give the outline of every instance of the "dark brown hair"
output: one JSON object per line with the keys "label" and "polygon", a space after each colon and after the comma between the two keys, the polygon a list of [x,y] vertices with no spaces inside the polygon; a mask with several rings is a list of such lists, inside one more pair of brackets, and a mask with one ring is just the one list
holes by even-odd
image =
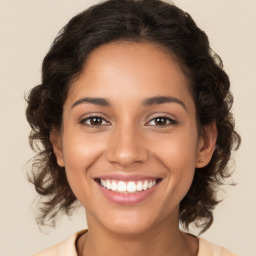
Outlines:
{"label": "dark brown hair", "polygon": [[44,59],[42,69],[42,83],[32,89],[27,98],[28,105],[26,113],[27,119],[32,129],[30,136],[30,144],[38,153],[33,162],[32,170],[29,175],[29,179],[34,185],[37,192],[42,196],[42,200],[38,220],[39,224],[53,223],[57,215],[62,212],[69,214],[73,208],[76,198],[68,183],[64,168],[58,166],[50,140],[50,134],[52,127],[60,127],[62,120],[62,112],[71,82],[77,78],[81,71],[85,61],[91,51],[100,46],[109,42],[124,40],[137,42],[144,41],[155,43],[161,46],[172,54],[177,57],[181,66],[189,81],[195,102],[199,126],[202,127],[213,122],[216,123],[218,135],[216,145],[216,149],[210,162],[205,168],[196,169],[192,186],[180,205],[180,221],[186,229],[193,223],[204,232],[213,222],[213,210],[218,202],[216,194],[219,186],[225,182],[225,178],[230,176],[231,172],[227,165],[233,148],[238,148],[240,141],[240,137],[234,130],[234,121],[230,111],[232,104],[233,98],[229,90],[230,86],[229,79],[222,67],[222,62],[218,55],[210,49],[207,35],[199,29],[189,14],[173,5],[157,0],[110,0],[91,7],[72,18],[66,26],[61,30]]}

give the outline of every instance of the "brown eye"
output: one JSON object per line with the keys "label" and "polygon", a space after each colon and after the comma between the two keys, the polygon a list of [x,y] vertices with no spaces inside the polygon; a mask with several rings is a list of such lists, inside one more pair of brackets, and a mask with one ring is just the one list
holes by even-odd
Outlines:
{"label": "brown eye", "polygon": [[90,119],[90,124],[93,125],[102,125],[102,118],[97,117],[93,117],[91,118]]}
{"label": "brown eye", "polygon": [[155,124],[158,125],[165,125],[169,122],[168,121],[166,117],[159,117],[155,119]]}
{"label": "brown eye", "polygon": [[99,116],[92,116],[87,118],[86,118],[81,121],[81,125],[82,124],[89,126],[96,126],[109,125],[109,123],[103,118]]}
{"label": "brown eye", "polygon": [[149,121],[146,125],[149,126],[161,126],[165,127],[166,126],[178,124],[176,123],[178,122],[168,117],[163,116],[159,116],[159,117],[154,118]]}

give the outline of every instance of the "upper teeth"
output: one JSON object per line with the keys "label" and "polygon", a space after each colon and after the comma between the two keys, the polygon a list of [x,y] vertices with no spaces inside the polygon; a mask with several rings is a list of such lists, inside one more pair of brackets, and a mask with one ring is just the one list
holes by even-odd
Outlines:
{"label": "upper teeth", "polygon": [[137,182],[133,181],[126,182],[124,181],[108,180],[101,179],[100,182],[103,187],[109,190],[110,190],[122,193],[133,193],[139,191],[146,190],[150,188],[156,184],[156,180],[152,180],[138,181]]}

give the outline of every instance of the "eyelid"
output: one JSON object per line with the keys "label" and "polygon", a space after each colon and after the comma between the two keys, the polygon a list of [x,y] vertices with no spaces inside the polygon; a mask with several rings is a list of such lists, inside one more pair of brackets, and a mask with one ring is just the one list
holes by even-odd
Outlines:
{"label": "eyelid", "polygon": [[174,114],[167,112],[157,111],[152,113],[151,113],[146,116],[146,119],[149,120],[154,119],[152,118],[162,117],[166,117],[172,119],[177,120],[176,114],[175,116]]}
{"label": "eyelid", "polygon": [[[84,115],[83,115],[79,122],[81,124],[83,124],[88,126],[93,127],[97,126],[98,127],[100,126],[111,125],[111,123],[105,119],[107,119],[108,118],[104,117],[105,115],[101,113],[89,113]],[[89,120],[90,118],[94,118],[92,117],[96,117],[101,118],[105,122],[108,124],[96,125],[90,125],[85,123],[85,120]]]}
{"label": "eyelid", "polygon": [[[169,116],[171,115],[158,113],[153,117],[151,117],[149,121],[147,121],[145,125],[148,126],[154,126],[163,128],[169,126],[173,125],[177,125],[178,123],[178,121],[176,120],[177,119]],[[149,125],[150,122],[158,118],[167,118],[165,119],[169,120],[170,123],[169,124],[161,125]]]}

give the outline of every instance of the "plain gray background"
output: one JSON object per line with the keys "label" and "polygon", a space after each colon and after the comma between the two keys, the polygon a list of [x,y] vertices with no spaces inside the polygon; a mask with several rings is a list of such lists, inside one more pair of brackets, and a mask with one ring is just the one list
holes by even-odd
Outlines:
{"label": "plain gray background", "polygon": [[[23,94],[31,88],[40,83],[40,72],[42,60],[57,33],[70,18],[96,1],[68,0],[0,0],[0,125],[0,157],[1,161],[0,186],[0,255],[14,256],[19,255],[29,255],[52,245],[78,231],[87,227],[83,210],[78,211],[72,219],[64,218],[60,220],[59,226],[54,230],[48,229],[48,234],[41,233],[34,220],[32,208],[32,203],[36,195],[32,186],[26,180],[26,163],[34,154],[30,149],[28,143],[28,135],[30,130],[24,115],[26,105]],[[229,186],[224,187],[226,199],[216,208],[214,225],[202,236],[210,241],[224,246],[232,251],[244,256],[256,256],[256,205],[256,190],[255,186],[256,174],[255,160],[256,156],[256,88],[255,84],[256,78],[256,35],[255,31],[256,19],[255,11],[256,5],[255,0],[173,0],[177,5],[190,13],[197,23],[209,36],[212,48],[222,57],[225,69],[230,76],[235,101],[233,111],[236,118],[236,127],[242,138],[242,144],[240,150],[234,154],[236,172],[232,179],[239,184],[235,187]]]}

